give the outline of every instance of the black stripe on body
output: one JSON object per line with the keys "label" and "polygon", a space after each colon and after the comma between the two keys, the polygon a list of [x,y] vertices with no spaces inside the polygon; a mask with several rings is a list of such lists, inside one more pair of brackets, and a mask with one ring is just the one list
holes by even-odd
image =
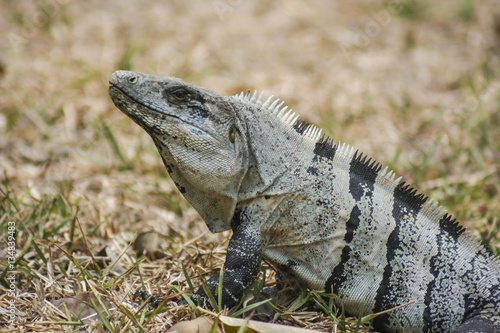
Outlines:
{"label": "black stripe on body", "polygon": [[333,160],[337,149],[337,145],[334,144],[333,139],[325,135],[324,135],[316,142],[315,146],[314,151],[313,151],[315,155],[313,161],[313,162],[317,161],[317,157],[323,157],[328,159]]}
{"label": "black stripe on body", "polygon": [[449,214],[445,214],[439,221],[440,229],[444,232],[448,233],[456,242],[460,236],[466,231],[465,227],[461,226],[457,220],[452,218]]}
{"label": "black stripe on body", "polygon": [[293,129],[298,133],[302,135],[303,135],[310,125],[311,127],[312,125],[305,121],[301,120],[299,120],[293,125]]}
{"label": "black stripe on body", "polygon": [[360,218],[362,213],[358,205],[362,198],[367,196],[372,197],[374,192],[374,184],[381,167],[380,165],[374,162],[370,164],[370,160],[366,161],[366,157],[356,152],[354,155],[350,164],[349,175],[349,191],[356,203],[352,208],[349,219],[346,223],[346,232],[344,236],[345,246],[342,251],[339,264],[333,269],[332,274],[325,284],[325,290],[329,291],[333,290],[336,294],[346,280],[346,276],[353,273],[346,270],[346,265],[350,258],[353,250],[351,245],[356,231],[362,222]]}
{"label": "black stripe on body", "polygon": [[435,313],[431,313],[431,307],[435,306],[436,299],[433,299],[433,294],[436,290],[436,288],[443,288],[443,286],[438,285],[440,271],[443,271],[443,273],[451,268],[451,262],[442,261],[443,257],[442,257],[445,245],[449,247],[450,243],[449,235],[450,235],[449,231],[453,231],[451,234],[455,236],[455,240],[458,238],[459,234],[449,228],[451,225],[450,216],[447,214],[441,218],[439,222],[440,228],[440,232],[437,236],[438,255],[431,258],[430,263],[430,273],[435,277],[428,285],[424,301],[426,305],[426,307],[423,314],[424,328],[427,331],[433,328],[441,332],[444,328],[442,321],[445,318],[436,318]]}
{"label": "black stripe on body", "polygon": [[[394,276],[393,263],[405,260],[405,250],[402,246],[401,242],[405,236],[401,233],[406,232],[404,223],[414,223],[420,210],[427,199],[423,194],[417,194],[416,190],[402,182],[394,188],[394,204],[392,214],[396,222],[396,226],[389,236],[387,243],[387,254],[386,252],[387,263],[383,273],[383,278],[377,290],[374,311],[381,311],[386,310],[401,304],[400,293],[398,289],[398,285],[391,284],[391,278],[396,278],[400,284],[404,282],[405,276]],[[387,326],[391,323],[391,318],[389,314],[385,314],[374,318],[373,325],[376,330],[385,330]],[[401,324],[407,324],[402,321]]]}
{"label": "black stripe on body", "polygon": [[[489,273],[483,270],[488,264],[483,261],[487,260],[481,255],[480,246],[475,254],[469,253],[470,257],[466,259],[461,256],[468,255],[460,249],[464,240],[460,238],[465,233],[465,228],[459,225],[450,215],[446,214],[439,221],[440,232],[437,237],[438,254],[430,259],[430,273],[435,277],[427,287],[425,298],[426,309],[423,314],[425,329],[432,331],[449,331],[454,329],[463,321],[464,317],[472,316],[484,306],[481,296],[484,292],[479,285],[481,278]],[[494,275],[488,279],[494,284]],[[467,261],[467,265],[460,264],[463,260]]]}

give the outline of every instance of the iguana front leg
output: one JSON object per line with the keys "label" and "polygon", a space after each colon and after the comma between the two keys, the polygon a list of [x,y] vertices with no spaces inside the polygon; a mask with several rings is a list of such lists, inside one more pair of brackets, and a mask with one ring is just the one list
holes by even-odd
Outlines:
{"label": "iguana front leg", "polygon": [[[222,293],[222,302],[221,306],[230,308],[236,305],[240,300],[243,294],[244,289],[250,285],[257,277],[260,267],[262,255],[262,243],[260,233],[255,226],[250,226],[246,223],[233,228],[233,233],[228,246],[225,264],[223,270]],[[195,301],[200,299],[201,305],[207,308],[211,308],[209,299],[201,286],[198,291],[192,296]],[[207,285],[212,295],[216,295],[215,291],[219,282],[220,275],[216,274],[207,281]]]}

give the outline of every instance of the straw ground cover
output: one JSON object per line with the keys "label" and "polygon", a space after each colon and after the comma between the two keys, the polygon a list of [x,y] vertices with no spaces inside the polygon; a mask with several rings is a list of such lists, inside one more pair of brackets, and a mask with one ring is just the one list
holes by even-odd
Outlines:
{"label": "straw ground cover", "polygon": [[[390,167],[423,192],[436,199],[496,253],[500,250],[500,61],[500,13],[496,0],[426,1],[264,1],[248,3],[241,1],[134,1],[14,0],[0,2],[0,240],[1,327],[13,331],[67,331],[88,329],[123,332],[144,330],[162,332],[178,321],[197,317],[194,309],[167,304],[167,311],[153,315],[131,299],[135,291],[141,288],[166,295],[167,301],[190,289],[186,274],[196,288],[222,266],[229,233],[211,235],[195,211],[188,205],[172,184],[149,137],[113,106],[107,94],[109,76],[115,69],[130,69],[162,75],[173,75],[223,94],[232,94],[249,89],[263,90],[282,99],[306,120],[319,126],[337,140],[345,141]],[[296,302],[277,300],[279,310],[261,309],[261,316],[270,315],[277,322],[329,331],[336,321],[341,329],[357,331],[357,318],[342,318],[341,309],[329,309],[328,300],[323,305],[327,312],[314,311],[314,294],[300,291]],[[84,313],[70,313],[75,305],[57,307],[62,300],[76,299],[73,304],[89,304],[88,314],[99,314],[102,318],[82,321]],[[273,285],[273,274],[267,269],[265,284]],[[136,254],[143,251],[142,243],[150,246],[146,258]],[[309,306],[301,305],[309,298]]]}

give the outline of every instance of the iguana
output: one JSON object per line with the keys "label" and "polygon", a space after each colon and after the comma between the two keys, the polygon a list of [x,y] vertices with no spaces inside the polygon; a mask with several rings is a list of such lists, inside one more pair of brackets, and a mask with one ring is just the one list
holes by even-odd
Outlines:
{"label": "iguana", "polygon": [[[223,273],[222,303],[231,308],[240,300],[244,289],[255,280],[263,257],[285,274],[311,289],[331,291],[337,295],[336,304],[343,307],[348,314],[360,315],[362,303],[365,314],[387,310],[402,304],[414,302],[373,320],[373,328],[385,332],[399,332],[401,327],[410,332],[500,332],[500,259],[489,252],[434,201],[417,192],[393,173],[342,142],[335,144],[317,128],[302,121],[280,101],[271,96],[264,103],[262,94],[248,92],[233,96],[223,96],[173,77],[162,77],[130,71],[117,71],[111,76],[109,92],[113,103],[151,136],[170,175],[179,190],[203,218],[211,232],[233,231],[228,247]],[[219,280],[218,274],[206,282],[213,293]],[[207,300],[201,288],[193,297]]]}

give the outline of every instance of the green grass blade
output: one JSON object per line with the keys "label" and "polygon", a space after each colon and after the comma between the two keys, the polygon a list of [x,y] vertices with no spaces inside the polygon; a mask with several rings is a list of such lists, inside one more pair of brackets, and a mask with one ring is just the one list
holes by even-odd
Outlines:
{"label": "green grass blade", "polygon": [[192,293],[196,293],[195,292],[191,279],[190,279],[184,264],[181,262],[182,269],[190,290]]}
{"label": "green grass blade", "polygon": [[231,317],[237,317],[260,306],[271,301],[272,299],[270,298],[268,299],[254,303],[251,304],[239,310],[232,314],[231,313]]}

